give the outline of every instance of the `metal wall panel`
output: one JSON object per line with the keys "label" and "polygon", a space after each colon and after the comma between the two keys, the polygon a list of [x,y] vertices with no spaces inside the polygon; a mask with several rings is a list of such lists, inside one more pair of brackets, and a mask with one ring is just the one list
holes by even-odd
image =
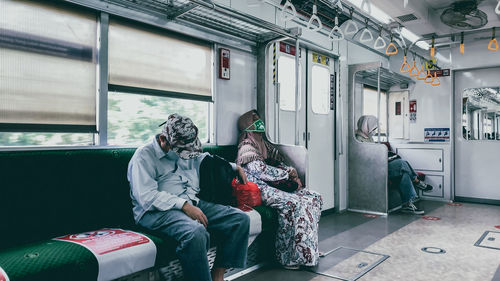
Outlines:
{"label": "metal wall panel", "polygon": [[359,112],[355,112],[356,95],[360,96],[355,80],[356,72],[381,67],[381,62],[369,64],[355,65],[349,66],[349,106],[348,137],[348,169],[349,173],[348,202],[348,209],[353,210],[380,213],[388,213],[387,177],[388,171],[387,149],[386,145],[374,143],[361,143],[355,139],[355,134],[357,119],[362,114]]}

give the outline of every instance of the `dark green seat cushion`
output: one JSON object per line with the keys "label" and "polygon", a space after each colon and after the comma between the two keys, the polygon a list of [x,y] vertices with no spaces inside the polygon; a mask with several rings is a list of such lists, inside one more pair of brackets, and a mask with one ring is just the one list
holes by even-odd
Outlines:
{"label": "dark green seat cushion", "polygon": [[[136,226],[133,219],[129,185],[126,177],[128,164],[136,148],[98,149],[82,149],[25,151],[0,151],[0,221],[2,225],[0,233],[0,266],[5,270],[12,280],[68,280],[69,276],[77,280],[95,280],[97,264],[94,256],[86,249],[70,243],[49,240],[55,237],[107,228],[117,228],[144,231]],[[157,265],[164,265],[175,258],[175,241],[147,234],[158,245]],[[268,207],[260,206],[255,208],[261,214],[263,231],[274,231],[277,223],[276,212]],[[205,146],[204,150],[222,157],[230,161],[236,160],[237,146]]]}
{"label": "dark green seat cushion", "polygon": [[[96,280],[98,275],[98,263],[93,253],[82,246],[69,242],[50,240],[0,251],[0,265],[8,275],[11,281],[37,281],[46,280],[57,281],[78,280],[85,281],[92,280]],[[175,259],[175,241],[167,239],[162,239],[158,237],[147,233],[142,233],[153,241],[157,247],[157,254],[155,266],[162,266]]]}

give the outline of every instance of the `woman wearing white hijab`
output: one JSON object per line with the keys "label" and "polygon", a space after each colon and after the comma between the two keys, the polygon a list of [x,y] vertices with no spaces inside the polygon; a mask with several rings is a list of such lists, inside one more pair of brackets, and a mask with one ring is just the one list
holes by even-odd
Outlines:
{"label": "woman wearing white hijab", "polygon": [[[416,187],[422,190],[427,191],[432,190],[432,186],[424,183],[418,179],[417,175],[408,162],[399,158],[394,159],[395,157],[391,155],[389,159],[388,168],[388,178],[397,180],[400,179],[399,189],[401,194],[401,198],[403,203],[402,211],[405,212],[422,215],[424,211],[416,207],[413,202],[417,197],[414,187]],[[358,128],[355,134],[358,141],[363,142],[374,142],[372,138],[373,133],[378,127],[378,121],[376,117],[371,115],[365,115],[360,117],[357,123]]]}

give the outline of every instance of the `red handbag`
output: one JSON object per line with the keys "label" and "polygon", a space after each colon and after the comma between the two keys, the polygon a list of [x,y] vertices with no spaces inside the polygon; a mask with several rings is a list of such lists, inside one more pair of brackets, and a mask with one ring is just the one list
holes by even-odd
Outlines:
{"label": "red handbag", "polygon": [[243,211],[247,211],[251,210],[251,207],[258,206],[262,204],[260,191],[258,187],[255,183],[251,182],[247,182],[247,184],[239,184],[234,178],[232,182],[233,190],[233,194],[237,200],[237,207]]}

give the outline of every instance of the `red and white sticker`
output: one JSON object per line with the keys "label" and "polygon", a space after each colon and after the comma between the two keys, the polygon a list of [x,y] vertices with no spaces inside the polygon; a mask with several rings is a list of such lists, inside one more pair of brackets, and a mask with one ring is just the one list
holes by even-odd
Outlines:
{"label": "red and white sticker", "polygon": [[452,202],[453,203],[449,203],[446,205],[453,206],[462,206],[463,204],[462,203],[458,203]]}
{"label": "red and white sticker", "polygon": [[363,214],[364,217],[371,218],[377,218],[378,216],[379,215],[369,214]]}
{"label": "red and white sticker", "polygon": [[141,234],[135,232],[118,229],[105,229],[76,234],[72,234],[60,237],[54,238],[54,240],[64,241],[74,243],[83,246],[92,252],[98,261],[99,267],[98,281],[105,280],[113,280],[154,266],[156,257],[156,246],[149,238]]}
{"label": "red and white sticker", "polygon": [[7,275],[4,270],[0,267],[0,281],[10,281],[9,277]]}
{"label": "red and white sticker", "polygon": [[493,227],[496,227],[494,228],[500,229],[500,225],[497,225]]}
{"label": "red and white sticker", "polygon": [[424,216],[421,218],[425,220],[436,221],[441,220],[441,218],[433,216]]}
{"label": "red and white sticker", "polygon": [[99,230],[77,234],[68,235],[61,237],[55,238],[55,240],[67,241],[79,244],[85,247],[97,255],[102,255],[111,252],[135,246],[150,242],[149,238],[143,235],[134,232],[121,230],[122,229],[103,229]]}

